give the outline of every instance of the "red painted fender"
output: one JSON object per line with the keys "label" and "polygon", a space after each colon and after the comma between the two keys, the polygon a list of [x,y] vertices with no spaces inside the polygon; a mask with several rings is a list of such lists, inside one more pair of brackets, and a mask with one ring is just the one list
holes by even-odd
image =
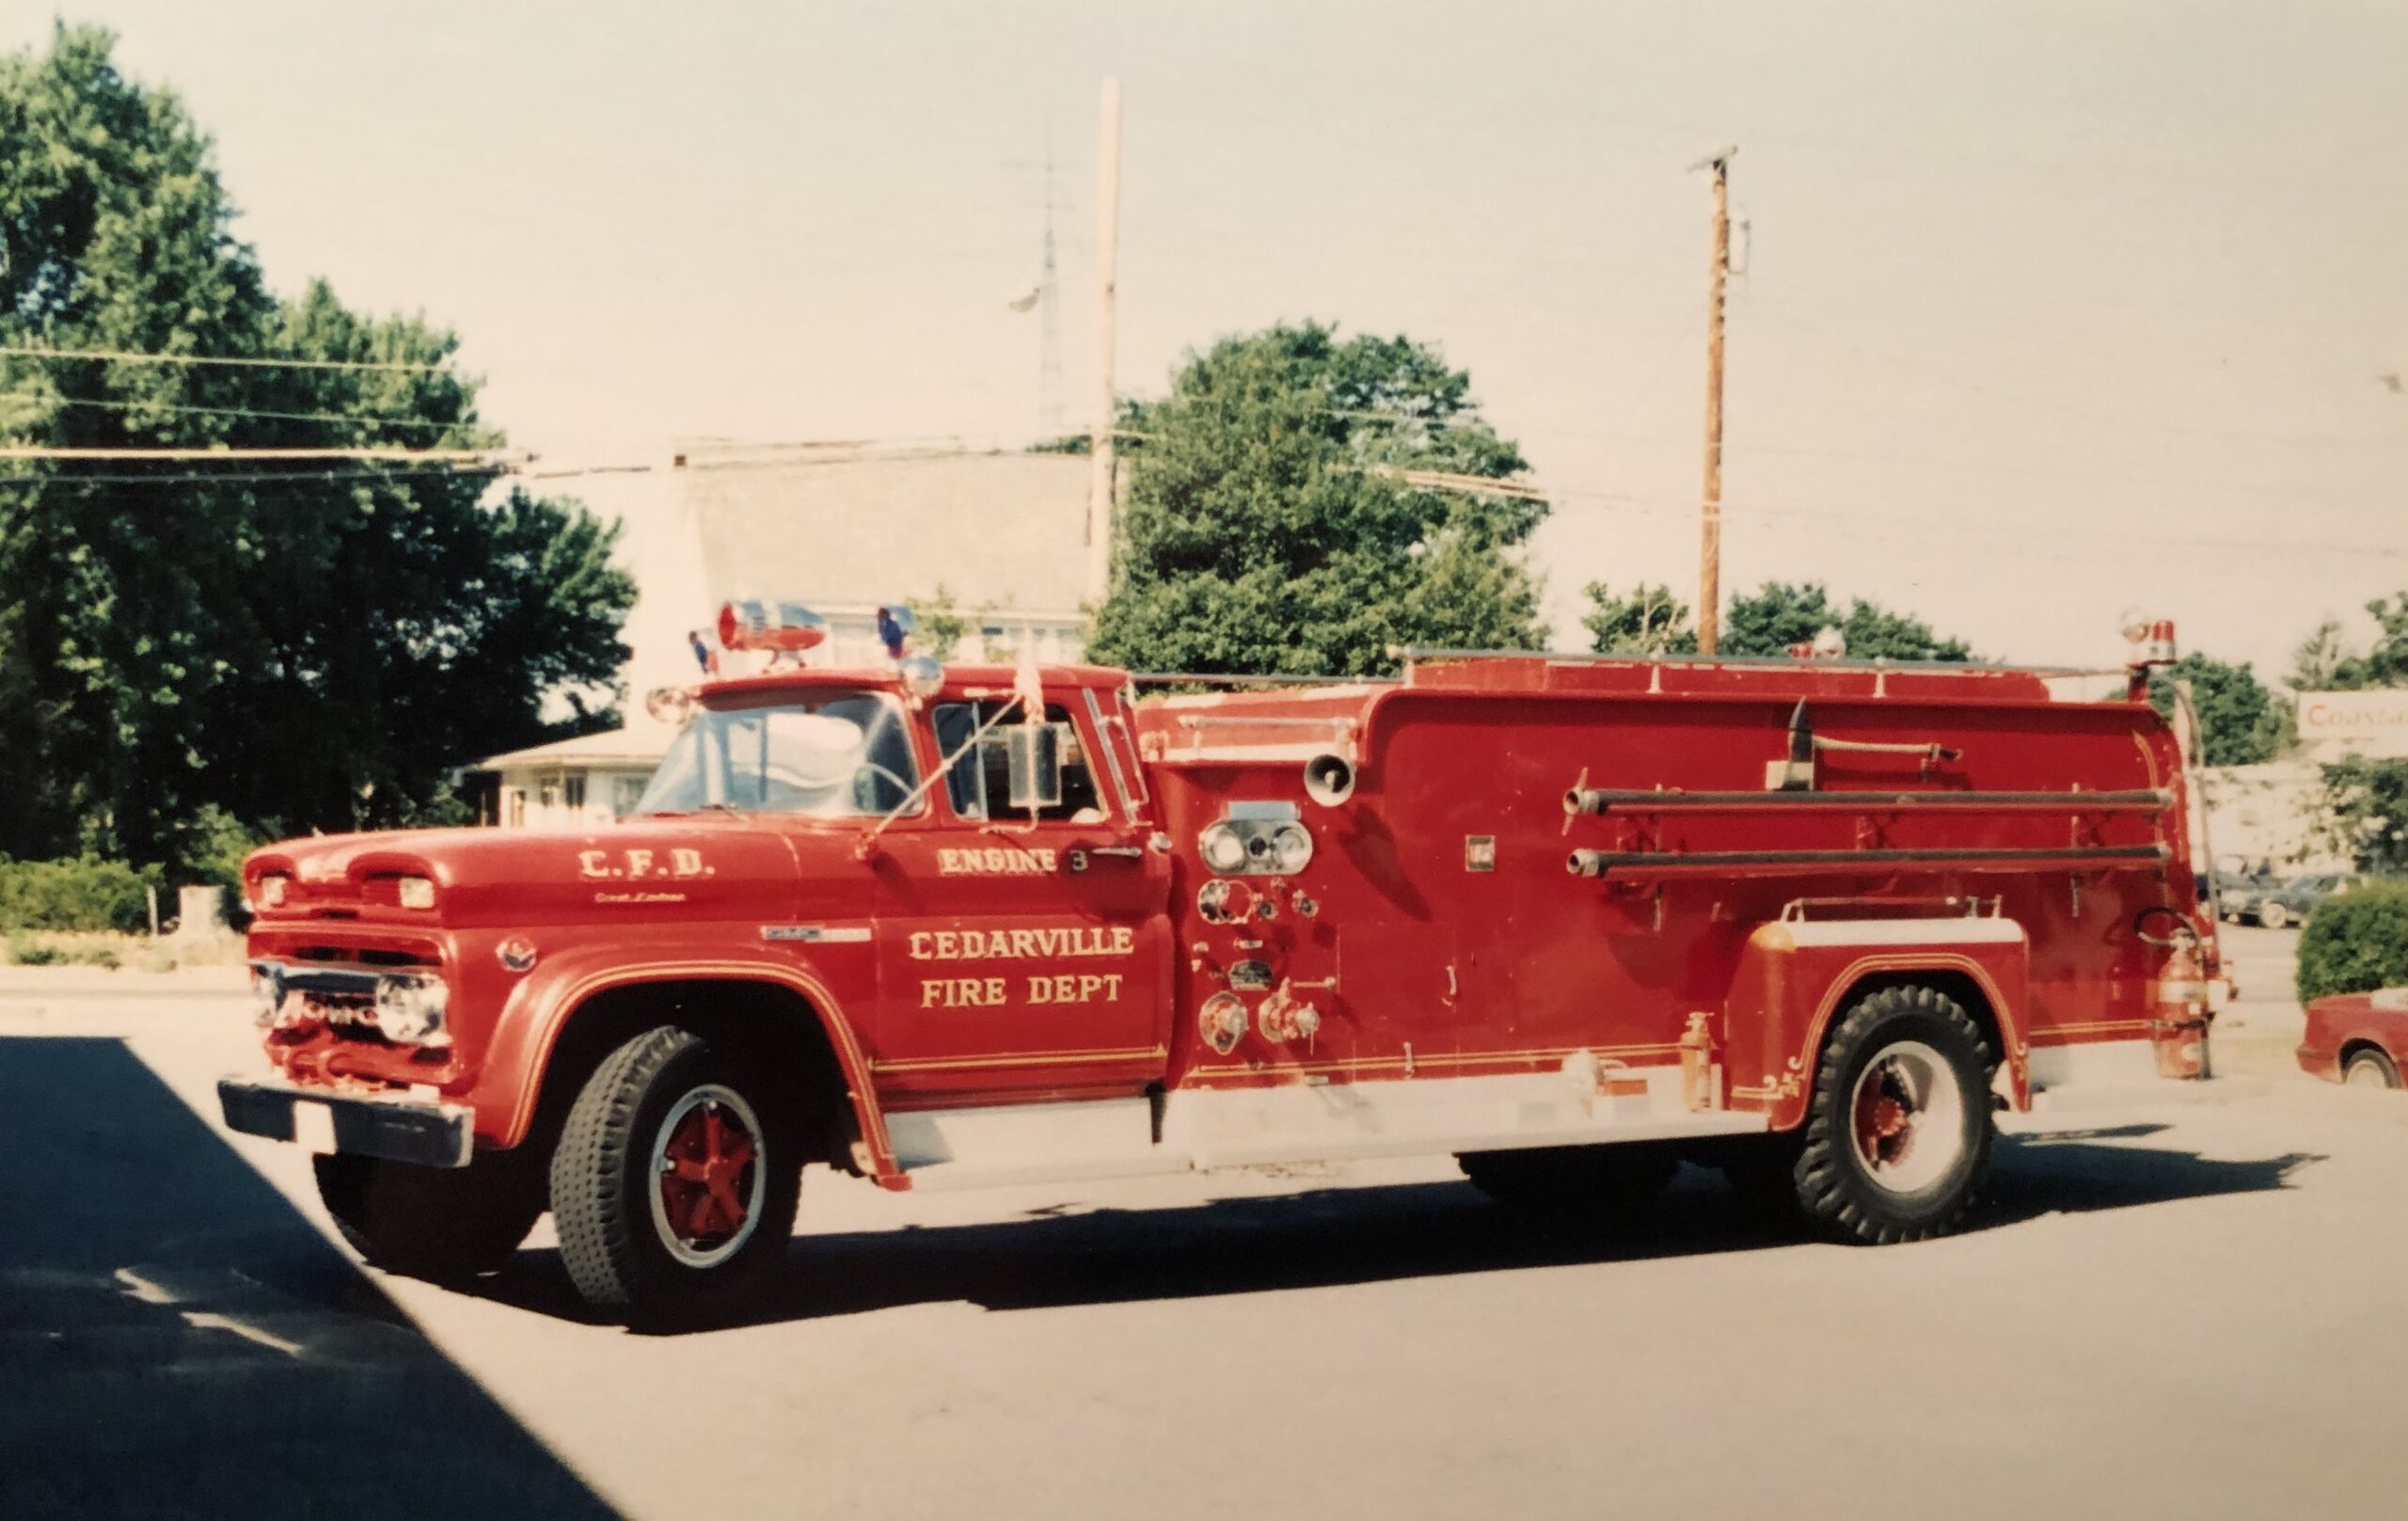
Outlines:
{"label": "red painted fender", "polygon": [[514,990],[502,1009],[474,1093],[478,1140],[485,1145],[506,1149],[523,1142],[531,1124],[544,1074],[558,1038],[577,1010],[603,991],[640,984],[693,980],[760,983],[783,987],[800,995],[816,1016],[841,1069],[877,1182],[891,1189],[909,1186],[895,1160],[869,1073],[869,1062],[839,1004],[825,983],[788,954],[751,954],[742,949],[688,958],[661,955],[627,961],[624,949],[595,947],[559,956],[531,974]]}
{"label": "red painted fender", "polygon": [[1981,930],[1977,940],[1963,927],[1998,926],[1993,920],[1933,920],[1934,938],[1921,942],[1899,932],[1901,921],[1871,921],[1864,941],[1829,933],[1846,927],[1823,922],[1815,928],[1785,923],[1761,925],[1748,939],[1724,1012],[1725,1028],[1735,1036],[1726,1057],[1735,1105],[1764,1111],[1773,1130],[1789,1130],[1802,1123],[1823,1035],[1847,992],[1866,976],[1935,972],[1963,974],[1982,990],[1999,1027],[2011,1102],[2019,1111],[2029,1105],[2028,1042],[2024,1032],[2028,944],[2019,927]]}

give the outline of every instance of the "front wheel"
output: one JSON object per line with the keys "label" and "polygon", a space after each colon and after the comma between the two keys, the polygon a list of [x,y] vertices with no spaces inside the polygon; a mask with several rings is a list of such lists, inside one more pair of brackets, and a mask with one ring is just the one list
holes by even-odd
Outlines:
{"label": "front wheel", "polygon": [[2277,902],[2267,902],[2259,907],[2257,912],[2258,921],[2260,926],[2272,929],[2284,928],[2289,922],[2290,916],[2285,906]]}
{"label": "front wheel", "polygon": [[800,1128],[778,1095],[690,1031],[664,1025],[635,1038],[610,1054],[588,1080],[571,1109],[551,1163],[550,1192],[563,1261],[579,1294],[596,1310],[634,1324],[662,1328],[706,1322],[734,1313],[772,1287],[795,1222],[800,1180]]}
{"label": "front wheel", "polygon": [[529,1232],[545,1205],[541,1185],[518,1153],[483,1154],[466,1169],[438,1168],[339,1152],[312,1158],[319,1196],[346,1242],[370,1263],[394,1273],[442,1282],[462,1280],[502,1267]]}
{"label": "front wheel", "polygon": [[1793,1174],[1800,1208],[1827,1234],[1854,1243],[1887,1244],[1925,1239],[1947,1231],[1968,1212],[1988,1171],[1994,1131],[1988,1099],[1995,1060],[1980,1029],[1959,1004],[1933,988],[1910,984],[1874,991],[1849,1007],[1826,1045]]}

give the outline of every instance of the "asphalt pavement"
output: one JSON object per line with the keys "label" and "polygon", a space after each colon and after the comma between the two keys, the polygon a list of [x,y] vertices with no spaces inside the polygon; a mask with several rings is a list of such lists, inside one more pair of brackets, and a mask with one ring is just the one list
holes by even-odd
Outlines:
{"label": "asphalt pavement", "polygon": [[814,1170],[784,1290],[753,1325],[652,1339],[585,1320],[542,1226],[511,1267],[467,1294],[364,1270],[332,1238],[295,1149],[228,1134],[214,1120],[214,1079],[256,1062],[243,1001],[228,978],[0,975],[0,1517],[772,1516],[1848,1515],[1894,1508],[1968,1517],[2398,1516],[2399,1391],[2408,1342],[2408,1095],[2346,1091],[2295,1074],[2287,931],[2227,934],[2244,996],[2219,1025],[2219,1065],[2265,1081],[2227,1102],[2100,1117],[2093,1130],[2003,1140],[1993,1187],[1963,1235],[1904,1248],[1799,1244],[1737,1212],[1715,1175],[1689,1170],[1644,1218],[1590,1232],[1530,1225],[1481,1199],[1445,1161],[1261,1170],[980,1194],[892,1196]]}

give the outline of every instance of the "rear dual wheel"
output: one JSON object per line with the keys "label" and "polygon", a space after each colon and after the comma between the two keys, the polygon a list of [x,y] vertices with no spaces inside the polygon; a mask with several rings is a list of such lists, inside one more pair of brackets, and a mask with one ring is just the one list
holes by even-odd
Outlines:
{"label": "rear dual wheel", "polygon": [[692,1031],[664,1025],[633,1038],[604,1058],[574,1101],[550,1165],[550,1196],[564,1264],[582,1298],[601,1313],[649,1329],[705,1323],[733,1316],[773,1288],[796,1218],[800,1179],[800,1133],[792,1102]]}
{"label": "rear dual wheel", "polygon": [[1882,1244],[1921,1240],[1947,1232],[1971,1210],[1988,1172],[1994,1133],[1989,1098],[1996,1059],[1980,1029],[1961,1005],[1929,986],[1909,985],[1878,990],[1860,999],[1842,1016],[1825,1046],[1804,1127],[1794,1136],[1774,1137],[1724,1167],[1741,1196],[1805,1218],[1822,1233],[1847,1242]]}

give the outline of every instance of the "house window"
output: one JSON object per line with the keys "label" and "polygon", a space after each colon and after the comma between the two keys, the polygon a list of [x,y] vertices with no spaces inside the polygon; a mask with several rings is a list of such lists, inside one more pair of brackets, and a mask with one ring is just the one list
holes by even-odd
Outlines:
{"label": "house window", "polygon": [[562,782],[562,795],[565,805],[571,812],[581,813],[584,808],[586,800],[586,775],[580,772],[567,775]]}
{"label": "house window", "polygon": [[618,774],[611,779],[611,804],[613,816],[623,817],[634,812],[642,798],[648,779],[644,776],[630,774]]}

